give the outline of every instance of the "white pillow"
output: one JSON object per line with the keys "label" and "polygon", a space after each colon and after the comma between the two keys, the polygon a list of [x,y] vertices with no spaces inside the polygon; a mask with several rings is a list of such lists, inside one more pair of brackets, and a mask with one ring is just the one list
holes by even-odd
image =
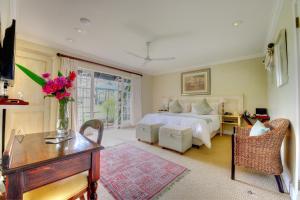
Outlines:
{"label": "white pillow", "polygon": [[208,103],[206,99],[203,99],[203,100],[196,103],[193,103],[192,106],[192,113],[198,114],[201,115],[206,115],[208,114],[213,110]]}
{"label": "white pillow", "polygon": [[210,106],[213,110],[208,114],[211,115],[218,115],[219,113],[219,109],[220,103],[209,103]]}
{"label": "white pillow", "polygon": [[185,113],[190,113],[191,111],[191,104],[189,103],[181,103],[182,108],[183,108],[182,112]]}
{"label": "white pillow", "polygon": [[262,123],[258,120],[257,120],[253,127],[251,129],[249,136],[259,136],[263,135],[267,132],[271,130],[263,125],[265,124]]}
{"label": "white pillow", "polygon": [[174,113],[181,113],[183,109],[179,102],[177,101],[179,100],[174,100],[176,101],[172,101],[169,105],[169,112]]}

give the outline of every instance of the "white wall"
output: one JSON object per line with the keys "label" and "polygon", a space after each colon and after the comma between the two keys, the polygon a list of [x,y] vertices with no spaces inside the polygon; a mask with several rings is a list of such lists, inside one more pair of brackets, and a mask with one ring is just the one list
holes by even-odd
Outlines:
{"label": "white wall", "polygon": [[13,2],[9,0],[0,0],[0,18],[1,22],[0,25],[1,31],[1,35],[0,40],[2,41],[4,37],[6,28],[7,28],[11,25],[12,21],[12,15],[15,9],[15,8],[12,7]]}
{"label": "white wall", "polygon": [[276,41],[278,34],[281,29],[286,29],[287,33],[288,59],[288,74],[289,78],[288,83],[283,86],[279,88],[276,87],[275,71],[268,73],[268,97],[269,111],[272,118],[279,118],[281,117],[289,119],[291,124],[289,133],[285,140],[283,150],[283,159],[285,167],[285,173],[290,174],[291,176],[291,185],[288,183],[287,187],[291,187],[292,191],[298,191],[297,184],[298,177],[297,172],[297,154],[296,147],[298,142],[299,132],[299,94],[298,90],[299,78],[299,73],[297,65],[296,37],[295,20],[293,13],[294,9],[292,0],[283,0],[282,6],[277,23],[275,31],[275,35],[272,41]]}
{"label": "white wall", "polygon": [[[255,107],[267,107],[267,91],[266,72],[262,63],[263,58],[256,58],[252,59],[211,66],[207,66],[211,68],[211,94],[216,96],[227,95],[244,95],[244,108],[251,112],[255,112]],[[158,110],[161,104],[162,97],[179,97],[181,94],[181,73],[177,72],[177,73],[166,74],[153,77],[153,111]]]}

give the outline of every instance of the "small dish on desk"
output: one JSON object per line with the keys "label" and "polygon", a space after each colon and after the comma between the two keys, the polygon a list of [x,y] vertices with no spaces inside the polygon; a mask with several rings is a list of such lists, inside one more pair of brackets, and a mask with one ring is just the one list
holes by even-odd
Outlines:
{"label": "small dish on desk", "polygon": [[49,139],[45,138],[46,145],[47,144],[56,144],[61,143],[68,140],[72,139],[72,136],[70,135],[66,137],[53,138]]}
{"label": "small dish on desk", "polygon": [[56,144],[69,140],[73,138],[73,133],[71,130],[69,131],[65,135],[55,134],[55,132],[52,132],[48,134],[46,134],[44,138],[46,143],[49,144]]}

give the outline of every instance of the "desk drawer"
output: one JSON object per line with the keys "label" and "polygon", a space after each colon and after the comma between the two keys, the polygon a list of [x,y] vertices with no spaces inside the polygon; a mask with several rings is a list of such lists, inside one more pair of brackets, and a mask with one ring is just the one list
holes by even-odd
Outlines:
{"label": "desk drawer", "polygon": [[59,161],[55,161],[46,165],[24,171],[24,192],[31,190],[36,188],[56,181],[73,175],[80,172],[90,169],[91,165],[91,153],[85,153],[87,154],[83,154],[77,155],[71,158],[66,159]]}

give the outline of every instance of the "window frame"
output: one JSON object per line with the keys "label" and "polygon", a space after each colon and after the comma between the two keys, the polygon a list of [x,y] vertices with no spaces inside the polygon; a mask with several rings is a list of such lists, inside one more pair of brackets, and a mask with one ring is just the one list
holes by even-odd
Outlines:
{"label": "window frame", "polygon": [[[114,128],[117,124],[118,127],[122,126],[126,126],[130,125],[131,119],[132,119],[131,110],[130,110],[125,114],[129,115],[129,119],[124,120],[124,111],[123,109],[124,105],[124,101],[123,94],[125,93],[124,88],[128,83],[123,82],[126,80],[129,80],[129,84],[131,88],[129,92],[127,95],[129,99],[127,102],[129,109],[133,109],[132,108],[132,94],[131,96],[132,88],[132,81],[129,77],[111,74],[109,73],[91,69],[81,67],[77,69],[77,74],[81,69],[81,71],[88,72],[91,74],[91,78],[90,99],[90,111],[89,111],[91,119],[95,119],[95,113],[99,113],[95,110],[94,103],[96,97],[95,84],[95,73],[106,74],[108,75],[120,77],[122,81],[122,85],[121,104],[121,124],[118,123],[119,114],[118,109],[119,111],[119,103],[117,98],[117,107],[116,111],[117,115],[117,118],[114,123]],[[80,123],[80,115],[85,112],[79,113],[78,104],[79,95],[80,93],[78,89],[78,85],[77,84],[76,91],[76,102],[77,100],[76,104],[77,120],[76,118],[77,123]],[[82,120],[82,125],[84,122],[82,118]]]}

